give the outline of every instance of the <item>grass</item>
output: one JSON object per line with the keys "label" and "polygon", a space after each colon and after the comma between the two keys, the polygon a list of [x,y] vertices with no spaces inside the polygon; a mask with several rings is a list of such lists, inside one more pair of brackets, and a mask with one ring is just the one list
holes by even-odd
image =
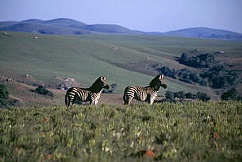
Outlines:
{"label": "grass", "polygon": [[12,108],[0,110],[0,161],[142,161],[149,161],[153,160],[166,161],[240,161],[242,157],[241,155],[242,139],[242,119],[241,102],[212,102],[208,103],[200,102],[188,102],[181,104],[173,104],[169,103],[157,104],[152,106],[145,104],[135,104],[130,106],[118,105],[107,105],[105,104],[96,106],[74,106],[72,110],[68,110],[62,106],[53,106],[34,108]]}
{"label": "grass", "polygon": [[[53,84],[53,77],[57,76],[65,78],[71,77],[82,83],[89,85],[100,75],[106,75],[109,83],[115,83],[119,85],[114,93],[122,93],[125,86],[132,84],[143,86],[147,85],[150,81],[157,73],[150,66],[154,64],[168,65],[172,68],[182,68],[183,66],[173,59],[179,56],[181,52],[197,49],[204,51],[212,52],[224,50],[226,53],[223,57],[227,58],[226,60],[234,61],[241,55],[241,42],[236,42],[217,40],[210,40],[172,37],[158,36],[137,36],[115,35],[85,35],[78,37],[74,37],[51,35],[37,35],[38,39],[35,38],[36,34],[22,33],[15,33],[9,32],[9,35],[0,34],[0,51],[1,55],[0,64],[0,74],[11,77],[28,74],[32,75],[37,80],[43,81],[46,85]],[[196,86],[173,80],[167,78],[166,81],[169,86],[167,90],[174,91],[190,91],[194,93],[198,91],[209,93],[210,97],[216,95],[213,91],[209,90],[205,87],[196,85]]]}

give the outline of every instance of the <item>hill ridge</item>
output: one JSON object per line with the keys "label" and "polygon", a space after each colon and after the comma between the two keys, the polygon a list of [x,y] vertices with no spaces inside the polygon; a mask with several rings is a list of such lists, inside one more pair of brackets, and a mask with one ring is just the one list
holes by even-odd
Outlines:
{"label": "hill ridge", "polygon": [[114,24],[87,24],[73,19],[67,18],[58,18],[54,19],[48,20],[33,19],[29,19],[21,21],[8,21],[0,22],[0,30],[5,31],[26,32],[43,34],[64,35],[71,35],[94,34],[110,34],[133,35],[160,35],[180,37],[202,38],[209,39],[217,39],[237,41],[242,41],[242,34],[237,32],[229,31],[220,29],[216,29],[205,27],[194,27],[177,30],[161,33],[163,32],[145,32],[136,30],[132,30],[126,27],[120,25]]}
{"label": "hill ridge", "polygon": [[217,29],[205,27],[190,27],[192,28],[188,28],[171,31],[164,33],[164,35],[171,36],[187,37],[196,38],[202,38],[217,39],[234,40],[242,40],[242,34],[237,32],[230,31],[221,29]]}

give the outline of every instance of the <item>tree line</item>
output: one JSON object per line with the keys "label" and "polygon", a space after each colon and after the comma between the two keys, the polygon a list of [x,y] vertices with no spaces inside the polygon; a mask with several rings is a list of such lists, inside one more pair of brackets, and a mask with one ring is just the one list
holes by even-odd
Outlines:
{"label": "tree line", "polygon": [[215,89],[219,89],[230,88],[238,83],[242,82],[241,78],[238,75],[235,70],[231,70],[229,69],[229,65],[223,64],[217,64],[215,59],[215,55],[210,53],[194,55],[185,53],[182,53],[178,61],[182,64],[199,69],[200,73],[192,71],[187,68],[177,69],[173,69],[166,66],[164,66],[160,67],[155,65],[154,68],[158,71],[166,76],[188,83],[193,84],[198,84],[203,86],[207,86],[211,87]]}
{"label": "tree line", "polygon": [[210,100],[210,98],[207,94],[202,92],[198,92],[195,94],[194,94],[190,92],[185,93],[184,91],[173,92],[171,91],[166,91],[165,96],[165,101],[172,102],[183,101],[188,99],[193,100],[198,100],[206,102]]}

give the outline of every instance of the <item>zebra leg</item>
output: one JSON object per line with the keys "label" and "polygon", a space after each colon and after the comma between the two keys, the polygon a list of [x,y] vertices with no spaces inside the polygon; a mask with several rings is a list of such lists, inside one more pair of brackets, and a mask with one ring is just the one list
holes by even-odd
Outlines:
{"label": "zebra leg", "polygon": [[67,108],[73,109],[72,108],[72,107],[76,99],[74,95],[74,97],[72,96],[67,96],[65,97],[65,101]]}
{"label": "zebra leg", "polygon": [[127,97],[125,103],[125,104],[130,105],[133,98],[128,96],[125,97]]}
{"label": "zebra leg", "polygon": [[96,106],[98,102],[99,101],[95,99],[91,99],[93,100],[90,100],[90,105],[95,105]]}
{"label": "zebra leg", "polygon": [[124,94],[123,97],[124,104],[129,105],[130,105],[132,98],[131,99],[128,95]]}
{"label": "zebra leg", "polygon": [[149,103],[151,106],[153,104],[154,100],[150,100]]}
{"label": "zebra leg", "polygon": [[126,87],[124,91],[123,98],[124,104],[130,105],[130,104],[132,100],[135,96],[135,94],[134,94],[136,90],[136,88],[131,86],[127,86],[129,87]]}
{"label": "zebra leg", "polygon": [[70,102],[69,107],[71,109],[72,109],[73,103]]}
{"label": "zebra leg", "polygon": [[99,101],[93,100],[91,100],[90,103],[90,105],[95,105],[96,106],[98,102]]}
{"label": "zebra leg", "polygon": [[65,103],[67,107],[68,109],[70,105],[70,99],[68,95],[66,93],[65,99]]}
{"label": "zebra leg", "polygon": [[156,97],[157,96],[150,96],[148,101],[151,106],[154,102]]}

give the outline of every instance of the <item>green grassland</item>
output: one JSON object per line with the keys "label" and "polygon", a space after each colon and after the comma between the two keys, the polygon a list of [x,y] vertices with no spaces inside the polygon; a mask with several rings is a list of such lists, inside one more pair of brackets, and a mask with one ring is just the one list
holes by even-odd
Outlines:
{"label": "green grassland", "polygon": [[[242,119],[241,102],[187,102],[174,104],[168,103],[150,105],[135,102],[130,106],[122,105],[122,94],[124,87],[131,84],[136,85],[147,85],[154,76],[158,74],[151,68],[155,63],[177,69],[185,67],[176,61],[174,57],[179,57],[182,52],[197,49],[208,52],[225,51],[225,53],[217,58],[222,62],[226,62],[234,65],[233,67],[241,76],[241,61],[242,43],[229,41],[156,36],[100,35],[83,35],[78,37],[51,35],[39,35],[27,33],[0,32],[0,76],[5,76],[13,78],[13,82],[5,83],[11,99],[15,99],[21,102],[21,109],[17,107],[0,109],[0,161],[155,161],[241,161],[242,135]],[[53,86],[56,82],[55,77],[73,78],[84,85],[90,85],[99,75],[106,75],[109,84],[116,83],[118,87],[113,94],[103,94],[97,106],[81,105],[74,105],[71,111],[64,106],[64,99],[65,91],[54,89]],[[204,92],[216,100],[218,97],[212,88],[188,84],[166,77],[165,81],[168,86],[166,90],[161,90],[160,97],[167,91]],[[48,97],[32,92],[37,87],[32,85],[32,80],[39,83],[44,83],[56,96]],[[27,74],[34,76],[29,78],[23,77]],[[145,150],[151,151],[149,155]]]}
{"label": "green grassland", "polygon": [[[51,106],[35,108],[12,108],[0,110],[0,161],[106,161],[176,161],[241,161],[242,157],[241,153],[242,143],[242,106],[241,102],[212,102],[208,103],[200,102],[187,102],[183,104],[175,104],[167,103],[150,105],[144,104],[135,104],[130,106],[118,105],[108,105],[104,104],[96,106],[74,106],[71,111],[62,106]],[[153,151],[149,154],[145,151]]]}
{"label": "green grassland", "polygon": [[[185,38],[158,36],[144,36],[114,35],[83,35],[78,37],[51,35],[41,35],[26,33],[1,32],[0,37],[0,75],[15,78],[27,74],[31,75],[37,80],[47,85],[54,85],[57,81],[53,78],[57,76],[64,78],[70,77],[85,85],[90,85],[95,79],[101,75],[106,75],[109,84],[116,83],[118,86],[114,93],[121,94],[126,86],[131,84],[144,86],[148,84],[153,77],[158,74],[151,66],[157,64],[177,69],[186,67],[177,62],[174,57],[179,57],[182,52],[197,49],[208,52],[223,51],[227,52],[222,56],[218,58],[222,61],[236,65],[234,67],[241,75],[241,59],[242,43],[229,41]],[[195,93],[199,91],[207,93],[211,98],[216,100],[219,98],[213,89],[197,85],[188,84],[169,78],[165,78],[169,91],[182,91]],[[162,90],[160,95],[164,95],[165,91]],[[190,68],[191,70],[196,71],[196,69]],[[21,95],[15,97],[21,98]]]}

